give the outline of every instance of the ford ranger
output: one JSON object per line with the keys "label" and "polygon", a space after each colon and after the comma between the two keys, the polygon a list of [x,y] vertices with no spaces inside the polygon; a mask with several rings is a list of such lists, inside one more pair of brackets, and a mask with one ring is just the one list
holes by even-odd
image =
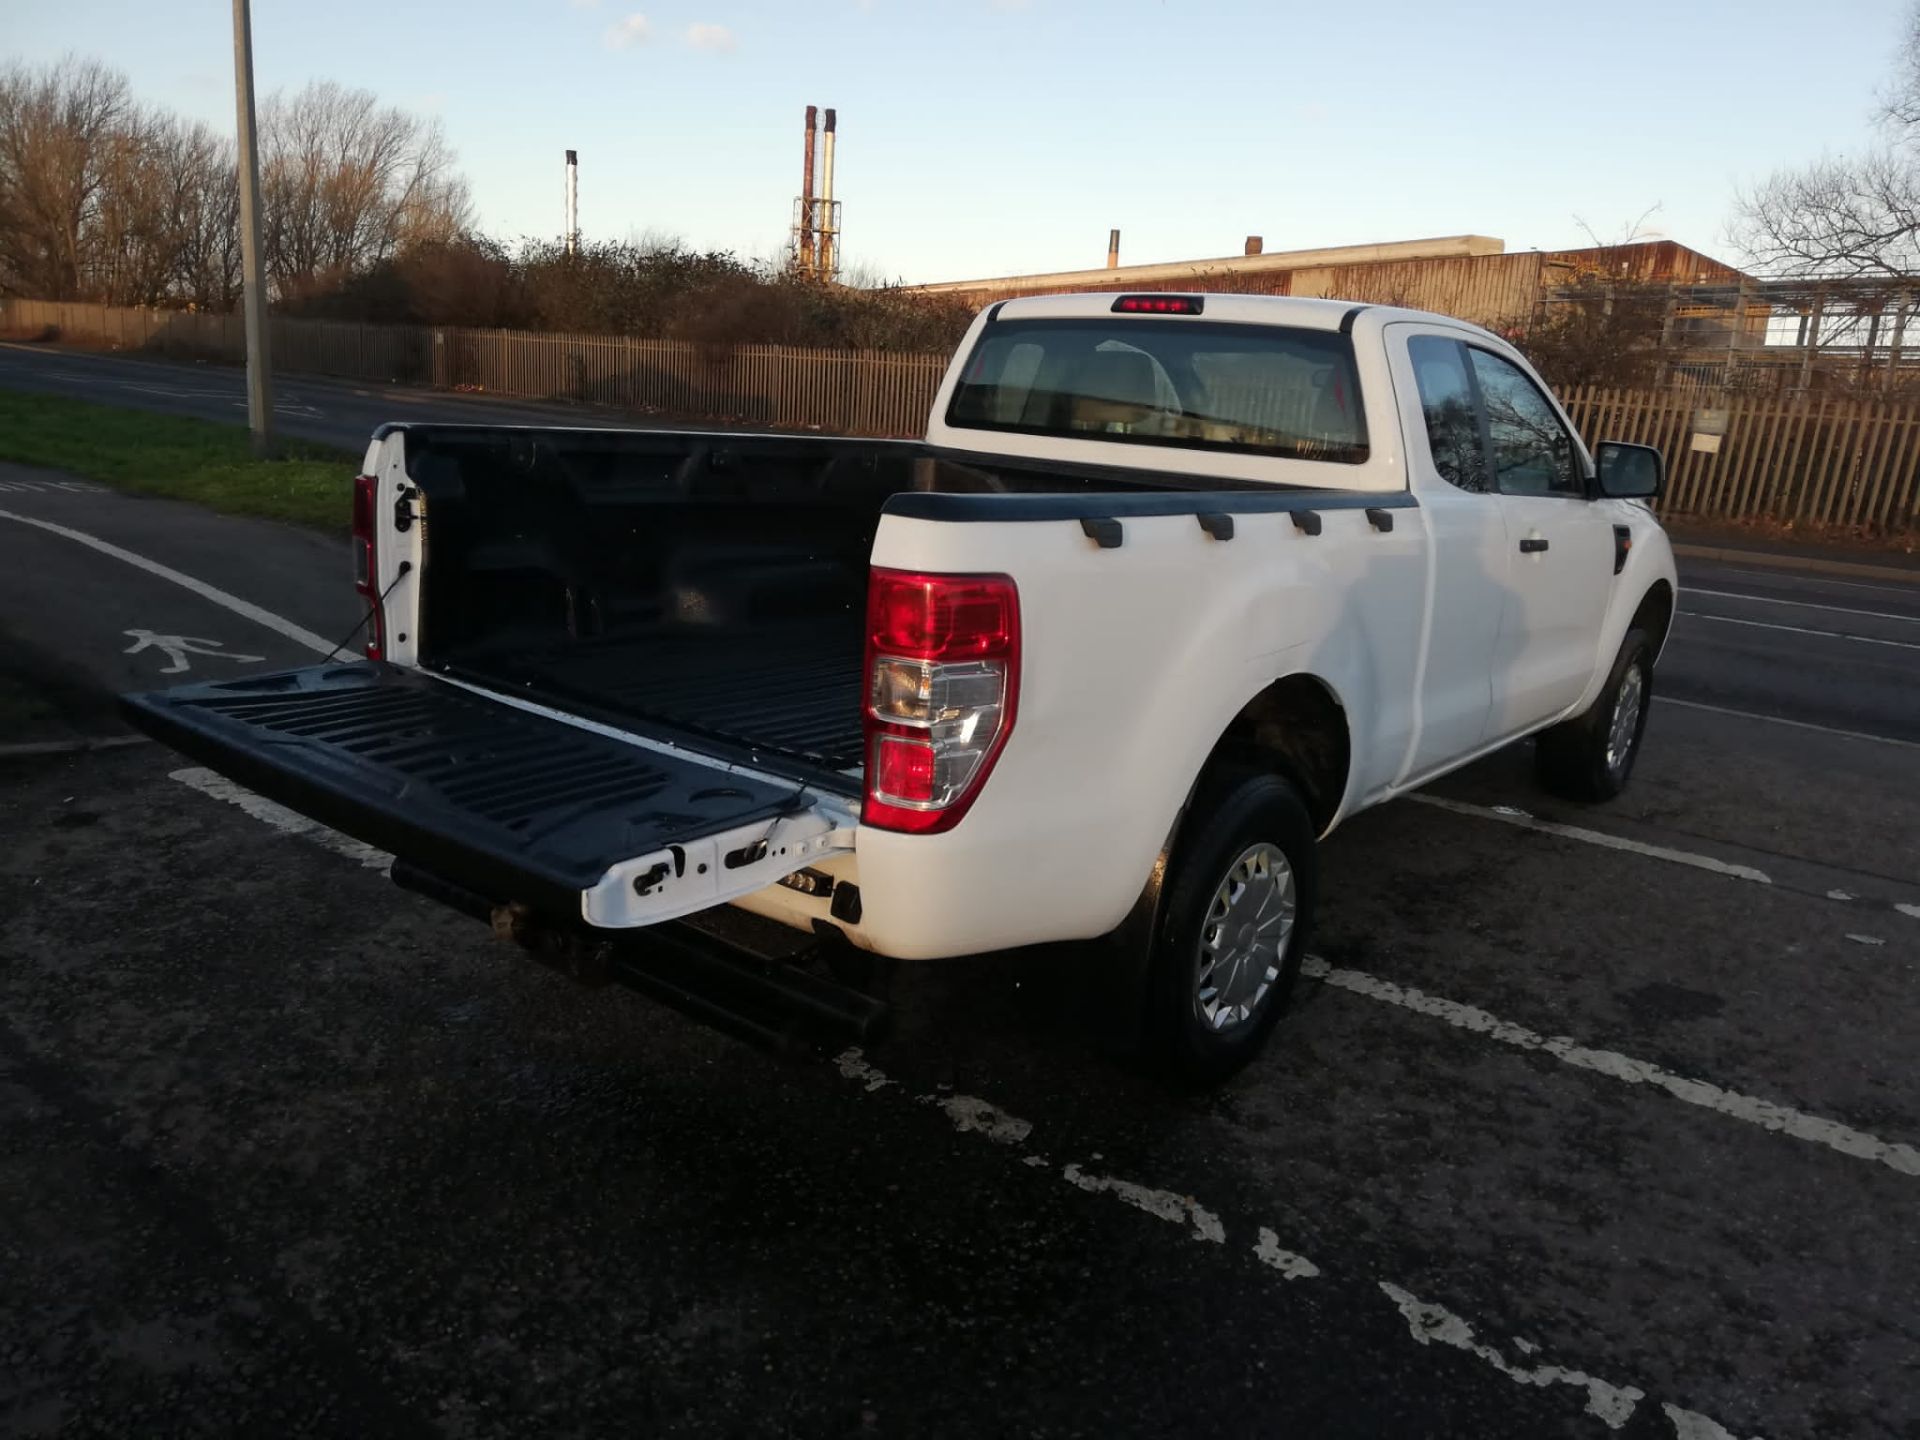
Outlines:
{"label": "ford ranger", "polygon": [[575,963],[619,953],[659,996],[712,1020],[739,1019],[763,1002],[869,1024],[875,1016],[802,967],[668,961],[696,912],[736,906],[840,949],[911,961],[1118,935],[1112,967],[1160,1060],[1190,1082],[1220,1080],[1256,1054],[1287,1002],[1314,914],[1317,843],[1346,818],[1529,735],[1543,783],[1566,796],[1605,801],[1629,781],[1675,601],[1676,570],[1649,504],[1663,482],[1659,452],[1612,442],[1590,452],[1523,356],[1490,332],[1434,314],[1332,301],[1223,295],[1079,295],[1005,301],[977,317],[940,387],[923,441],[904,442],[607,429],[389,424],[374,435],[353,494],[352,554],[366,610],[364,658],[127,698],[134,723],[238,782],[395,854],[394,877]]}

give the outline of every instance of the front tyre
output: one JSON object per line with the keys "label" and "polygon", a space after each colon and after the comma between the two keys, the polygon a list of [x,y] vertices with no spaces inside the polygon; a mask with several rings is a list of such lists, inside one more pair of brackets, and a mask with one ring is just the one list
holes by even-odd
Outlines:
{"label": "front tyre", "polygon": [[1542,733],[1537,741],[1536,774],[1542,786],[1567,799],[1596,802],[1614,799],[1625,789],[1641,746],[1652,695],[1654,649],[1650,636],[1639,628],[1628,631],[1606,682],[1589,710]]}
{"label": "front tyre", "polygon": [[1206,786],[1183,827],[1148,975],[1148,1029],[1157,1056],[1176,1083],[1197,1087],[1218,1084],[1253,1060],[1285,1008],[1298,975],[1315,904],[1318,871],[1313,825],[1295,787],[1277,775],[1236,772]]}

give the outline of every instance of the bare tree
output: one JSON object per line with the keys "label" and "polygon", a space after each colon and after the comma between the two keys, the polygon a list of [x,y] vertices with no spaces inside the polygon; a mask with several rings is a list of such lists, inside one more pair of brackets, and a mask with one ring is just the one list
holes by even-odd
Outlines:
{"label": "bare tree", "polygon": [[437,121],[422,120],[395,107],[381,107],[374,94],[319,81],[290,96],[273,95],[261,113],[263,207],[269,275],[283,299],[306,296],[388,259],[407,245],[448,242],[471,227],[471,209],[466,186],[454,169],[454,158]]}
{"label": "bare tree", "polygon": [[125,76],[95,62],[70,58],[39,71],[13,64],[0,73],[0,285],[56,299],[76,298],[89,283],[87,242],[100,194],[114,160],[115,145],[134,108]]}
{"label": "bare tree", "polygon": [[1879,139],[1861,154],[1824,158],[1802,167],[1780,170],[1738,200],[1730,237],[1763,269],[1785,276],[1853,279],[1910,276],[1920,271],[1920,2],[1910,8],[1893,80],[1878,106]]}

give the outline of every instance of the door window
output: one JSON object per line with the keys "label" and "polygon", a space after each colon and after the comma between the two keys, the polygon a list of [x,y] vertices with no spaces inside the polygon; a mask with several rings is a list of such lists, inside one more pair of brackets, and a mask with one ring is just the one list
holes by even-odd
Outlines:
{"label": "door window", "polygon": [[1487,351],[1468,347],[1485,411],[1495,487],[1502,494],[1538,496],[1551,495],[1583,496],[1585,488],[1576,463],[1574,442],[1546,397],[1523,372],[1506,360]]}
{"label": "door window", "polygon": [[1463,346],[1457,341],[1436,336],[1414,336],[1408,342],[1409,357],[1414,373],[1433,462],[1440,476],[1459,489],[1475,492],[1491,491],[1484,453],[1481,432]]}

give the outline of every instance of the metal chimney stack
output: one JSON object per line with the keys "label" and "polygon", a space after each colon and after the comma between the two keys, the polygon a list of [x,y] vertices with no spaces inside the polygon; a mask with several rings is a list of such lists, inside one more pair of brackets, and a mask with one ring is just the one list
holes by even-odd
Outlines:
{"label": "metal chimney stack", "polygon": [[565,249],[568,256],[576,254],[579,232],[578,226],[577,189],[578,165],[576,151],[568,148],[565,152]]}
{"label": "metal chimney stack", "polygon": [[805,111],[805,150],[803,166],[803,180],[795,263],[802,269],[814,269],[816,262],[813,229],[814,195],[814,177],[817,107],[809,104]]}
{"label": "metal chimney stack", "polygon": [[1106,264],[1106,268],[1115,269],[1119,268],[1120,232],[1118,228],[1110,229],[1109,243]]}
{"label": "metal chimney stack", "polygon": [[820,223],[818,229],[818,259],[816,270],[825,278],[831,279],[835,273],[837,230],[834,211],[834,182],[837,110],[830,107],[825,110],[822,162],[823,167]]}

